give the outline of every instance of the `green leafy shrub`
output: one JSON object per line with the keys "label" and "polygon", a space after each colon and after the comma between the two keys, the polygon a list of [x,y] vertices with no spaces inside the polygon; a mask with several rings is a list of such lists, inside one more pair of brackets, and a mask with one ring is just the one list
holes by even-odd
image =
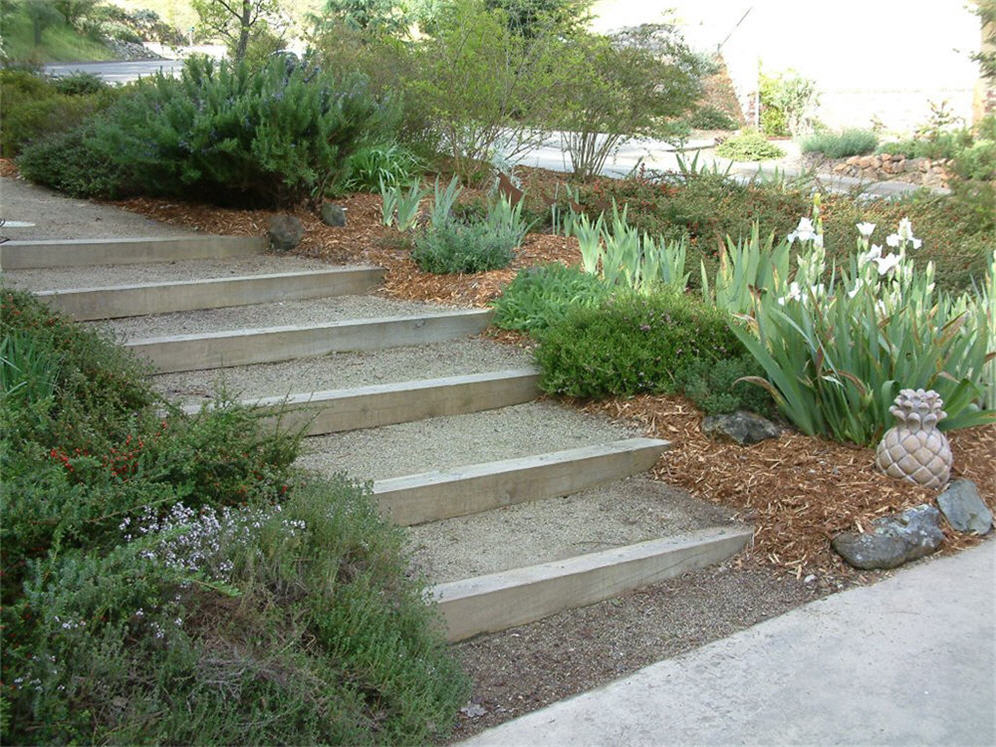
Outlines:
{"label": "green leafy shrub", "polygon": [[598,306],[609,294],[609,288],[601,279],[578,268],[555,263],[525,269],[519,272],[513,280],[493,303],[495,311],[494,322],[498,327],[540,333],[565,317],[571,307],[575,306],[590,307]]}
{"label": "green leafy shrub", "polygon": [[[688,239],[687,268],[693,270],[691,281],[697,284],[699,276],[697,269],[701,259],[711,268],[715,266],[719,250],[728,235],[735,239],[750,236],[754,221],[759,222],[764,232],[788,233],[795,224],[797,217],[808,209],[809,196],[797,190],[756,183],[743,184],[727,178],[721,173],[700,172],[683,175],[670,174],[637,176],[622,180],[600,179],[578,187],[573,199],[585,214],[594,218],[602,213],[610,214],[613,202],[627,207],[627,223],[642,233],[658,237],[663,243]],[[569,202],[563,200],[564,213],[568,212]]]}
{"label": "green leafy shrub", "polygon": [[78,71],[71,74],[53,79],[52,85],[57,92],[67,95],[86,95],[98,93],[109,87],[99,76],[89,73]]}
{"label": "green leafy shrub", "polygon": [[708,68],[706,61],[691,51],[675,27],[662,24],[646,24],[609,37],[590,34],[576,35],[562,46],[555,68],[564,80],[555,90],[560,96],[551,108],[553,112],[552,128],[561,132],[562,145],[569,156],[574,176],[584,180],[601,172],[607,160],[628,139],[635,136],[669,137],[676,139],[680,133],[663,131],[662,123],[680,117],[692,108],[702,89],[702,79]]}
{"label": "green leafy shrub", "polygon": [[689,123],[693,128],[707,130],[723,130],[730,131],[738,129],[739,124],[735,118],[725,111],[711,106],[703,106],[694,111],[688,119]]}
{"label": "green leafy shrub", "polygon": [[457,0],[446,5],[446,12],[438,14],[430,37],[413,48],[414,61],[403,81],[406,106],[421,113],[415,117],[434,132],[436,145],[447,155],[451,168],[466,182],[480,182],[490,176],[489,160],[497,152],[510,159],[539,144],[546,137],[536,127],[556,109],[550,105],[568,83],[558,74],[565,43],[551,25],[526,38],[509,27],[508,14],[499,8],[490,8],[480,0]]}
{"label": "green leafy shrub", "polygon": [[791,134],[789,130],[786,116],[779,108],[764,108],[760,116],[760,123],[761,131],[767,135],[774,136],[788,136]]}
{"label": "green leafy shrub", "polygon": [[116,198],[128,192],[130,181],[130,170],[126,165],[117,163],[89,148],[86,142],[91,131],[89,127],[83,126],[72,130],[52,134],[26,147],[17,161],[23,178],[75,197],[101,197]]}
{"label": "green leafy shrub", "polygon": [[716,148],[716,155],[736,161],[758,161],[779,158],[785,155],[783,150],[767,140],[764,135],[756,131],[746,131],[741,135],[727,139]]}
{"label": "green leafy shrub", "polygon": [[768,416],[773,408],[773,401],[768,392],[742,379],[752,376],[762,376],[764,371],[751,355],[745,353],[735,357],[714,361],[695,361],[686,366],[678,375],[676,383],[684,395],[693,401],[698,408],[707,414],[722,414],[745,410]]}
{"label": "green leafy shrub", "polygon": [[289,66],[283,59],[272,59],[262,71],[196,58],[188,61],[179,80],[160,76],[140,81],[133,92],[93,125],[93,134],[85,142],[98,154],[129,170],[132,183],[145,194],[183,196],[217,203],[274,206],[294,204],[309,196],[318,197],[345,172],[348,157],[370,139],[383,139],[395,118],[390,102],[372,97],[363,78],[347,76],[338,81],[323,71],[301,65]]}
{"label": "green leafy shrub", "polygon": [[688,296],[674,292],[662,292],[650,296],[627,294],[610,299],[597,308],[571,308],[565,319],[552,325],[541,338],[536,354],[541,373],[541,386],[545,391],[579,397],[601,397],[615,394],[672,393],[677,391],[685,369],[693,363],[701,361],[709,363],[742,354],[743,349],[730,330],[727,314]]}
{"label": "green leafy shrub", "polygon": [[818,102],[817,88],[814,81],[804,78],[791,69],[774,75],[761,74],[759,80],[759,96],[761,107],[760,123],[763,132],[769,135],[796,135],[813,125],[812,111]]}
{"label": "green leafy shrub", "polygon": [[440,274],[484,272],[505,267],[514,259],[514,249],[520,245],[529,227],[521,217],[522,201],[513,206],[510,199],[502,195],[491,201],[483,219],[475,219],[465,222],[454,217],[453,212],[461,188],[455,176],[446,188],[441,190],[437,178],[430,225],[415,238],[412,258],[423,271]]}
{"label": "green leafy shrub", "polygon": [[416,237],[412,257],[422,271],[439,274],[484,272],[508,266],[514,257],[514,248],[518,246],[520,238],[517,232],[496,233],[485,223],[465,223],[449,219],[441,224],[434,224]]}
{"label": "green leafy shrub", "polygon": [[49,135],[73,129],[109,107],[118,96],[118,92],[105,86],[90,91],[84,83],[77,87],[70,86],[67,92],[60,91],[58,82],[54,83],[25,71],[2,69],[0,73],[0,98],[3,102],[0,132],[0,151],[6,157],[14,157],[30,144],[38,141]]}
{"label": "green leafy shrub", "polygon": [[950,163],[951,177],[949,184],[954,198],[973,218],[976,225],[983,231],[991,231],[996,225],[996,212],[993,208],[996,203],[996,115],[989,115],[979,124],[977,136],[973,144],[958,151]]}
{"label": "green leafy shrub", "polygon": [[877,144],[877,135],[869,131],[853,129],[849,129],[839,133],[814,133],[805,137],[801,142],[801,148],[803,153],[821,153],[828,158],[837,159],[857,155],[863,155],[874,151]]}
{"label": "green leafy shrub", "polygon": [[377,190],[382,183],[389,186],[407,183],[419,175],[424,168],[420,160],[408,149],[395,143],[364,146],[348,157],[345,170],[348,175],[341,183],[334,186],[336,192],[372,192]]}
{"label": "green leafy shrub", "polygon": [[424,602],[424,582],[408,578],[401,531],[380,518],[367,490],[343,476],[326,479],[289,470],[298,450],[297,436],[262,428],[255,412],[225,404],[191,417],[164,406],[143,379],[144,367],[103,337],[54,314],[27,293],[3,290],[0,320],[0,472],[0,560],[2,564],[3,706],[0,735],[4,743],[128,742],[399,743],[443,741],[467,695],[467,682],[446,647],[439,622]]}

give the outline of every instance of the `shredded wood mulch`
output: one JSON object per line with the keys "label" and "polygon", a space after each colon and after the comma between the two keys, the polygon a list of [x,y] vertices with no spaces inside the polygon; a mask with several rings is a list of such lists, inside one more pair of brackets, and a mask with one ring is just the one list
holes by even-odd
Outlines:
{"label": "shredded wood mulch", "polygon": [[[652,469],[656,478],[681,487],[703,499],[734,508],[740,518],[756,527],[754,547],[740,560],[774,566],[799,578],[808,575],[856,579],[857,574],[830,549],[830,538],[844,529],[866,530],[873,519],[936,499],[936,492],[887,477],[874,468],[874,451],[787,431],[777,439],[746,447],[709,440],[700,430],[702,413],[682,397],[647,395],[574,405],[639,425],[651,436],[668,440],[674,445]],[[471,275],[434,275],[420,271],[409,256],[410,239],[380,224],[380,197],[359,193],[335,201],[347,210],[348,225],[330,228],[304,207],[292,212],[306,226],[305,238],[294,253],[335,263],[368,262],[387,270],[382,292],[390,297],[481,308],[497,297],[520,268],[551,262],[574,264],[581,259],[575,239],[530,233],[510,268]],[[237,210],[143,198],[113,203],[154,219],[211,233],[235,235],[266,235],[273,211]],[[990,508],[996,511],[996,424],[950,433],[956,476],[972,479]],[[963,535],[946,527],[945,551],[949,552],[979,543],[978,537]],[[517,333],[492,330],[490,336],[500,342],[529,347],[529,338]]]}

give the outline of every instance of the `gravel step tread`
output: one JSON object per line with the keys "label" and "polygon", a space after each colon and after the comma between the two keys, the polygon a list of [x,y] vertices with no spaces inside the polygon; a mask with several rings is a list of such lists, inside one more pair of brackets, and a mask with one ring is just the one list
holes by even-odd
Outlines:
{"label": "gravel step tread", "polygon": [[329,474],[345,472],[355,479],[378,480],[493,461],[522,457],[604,443],[644,435],[636,429],[612,422],[606,418],[580,413],[547,399],[483,412],[437,418],[306,439],[299,466]]}
{"label": "gravel step tread", "polygon": [[366,386],[531,367],[533,358],[525,351],[479,338],[469,338],[412,346],[406,346],[370,351],[333,353],[283,362],[160,375],[151,378],[154,388],[177,403],[188,404],[212,401],[221,391],[236,399],[250,399],[338,389],[348,389]]}
{"label": "gravel step tread", "polygon": [[97,323],[123,341],[131,341],[180,335],[197,335],[229,331],[298,325],[318,325],[355,320],[424,315],[450,311],[454,309],[435,305],[365,296],[343,296],[301,301],[290,301],[256,305],[152,315],[114,320]]}
{"label": "gravel step tread", "polygon": [[0,177],[0,188],[3,196],[1,218],[34,223],[34,226],[16,228],[5,227],[2,234],[13,240],[77,239],[137,236],[174,237],[201,236],[205,234],[155,221],[137,213],[132,213],[117,207],[64,196],[50,190],[19,179]]}
{"label": "gravel step tread", "polygon": [[728,510],[696,499],[685,492],[643,476],[634,476],[563,497],[527,502],[468,516],[454,518],[406,528],[406,546],[411,556],[413,569],[424,574],[433,583],[442,583],[567,558],[714,526],[737,526]]}
{"label": "gravel step tread", "polygon": [[256,257],[232,260],[188,260],[158,263],[127,265],[107,265],[66,268],[16,270],[5,272],[4,277],[8,285],[33,291],[100,288],[150,283],[184,282],[198,280],[221,279],[259,275],[311,271],[326,271],[338,268],[318,260],[271,255],[260,255]]}

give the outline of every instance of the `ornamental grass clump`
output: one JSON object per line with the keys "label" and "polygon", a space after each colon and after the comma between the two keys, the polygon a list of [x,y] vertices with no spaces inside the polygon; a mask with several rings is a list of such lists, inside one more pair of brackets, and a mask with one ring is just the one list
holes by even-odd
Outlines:
{"label": "ornamental grass clump", "polygon": [[933,264],[918,272],[907,253],[921,246],[907,219],[886,240],[887,249],[869,243],[875,225],[859,223],[858,252],[847,267],[827,271],[819,215],[814,223],[805,218],[790,238],[802,242],[793,281],[778,276],[770,289],[755,287],[751,310],[739,315],[747,326],[732,325],[732,330],[765,371],[765,377],[749,379],[769,390],[784,415],[803,432],[872,446],[891,423],[889,409],[900,389],[932,389],[941,394],[950,417],[942,425],[948,430],[992,421],[994,417],[986,377],[990,377],[994,347],[985,299],[992,297],[994,276],[990,269],[983,292],[968,292],[955,296],[935,289]]}
{"label": "ornamental grass clump", "polygon": [[435,198],[428,227],[415,237],[412,258],[422,271],[438,274],[483,272],[507,267],[514,258],[514,250],[520,246],[529,228],[522,216],[522,201],[514,205],[510,198],[501,194],[488,205],[484,216],[460,220],[453,215],[453,209],[460,192],[458,181],[455,176],[446,189],[440,191],[438,179],[435,188]]}
{"label": "ornamental grass clump", "polygon": [[628,205],[624,205],[621,212],[613,198],[611,221],[602,212],[593,223],[584,213],[578,214],[570,210],[562,221],[565,235],[574,236],[578,241],[582,257],[582,267],[585,272],[601,277],[610,288],[618,287],[627,288],[643,294],[650,294],[664,287],[682,291],[687,286],[689,274],[684,271],[687,253],[687,241],[683,238],[669,241],[654,237],[631,226],[627,219]]}

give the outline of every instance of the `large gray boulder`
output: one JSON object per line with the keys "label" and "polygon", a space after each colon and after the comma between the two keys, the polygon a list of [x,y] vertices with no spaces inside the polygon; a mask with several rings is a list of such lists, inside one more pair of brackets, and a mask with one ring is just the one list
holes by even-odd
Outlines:
{"label": "large gray boulder", "polygon": [[861,569],[890,569],[933,553],[942,543],[944,536],[939,525],[940,512],[932,506],[921,505],[897,514],[874,520],[866,533],[848,531],[837,535],[832,541],[832,546],[851,566]]}
{"label": "large gray boulder", "polygon": [[974,483],[969,480],[961,479],[953,481],[943,493],[938,496],[937,501],[939,508],[953,528],[961,532],[973,532],[980,535],[986,535],[992,527],[993,517],[992,513],[982,500]]}
{"label": "large gray boulder", "polygon": [[269,228],[270,247],[276,252],[282,253],[289,251],[299,244],[304,235],[304,227],[300,220],[292,215],[282,214],[271,217]]}
{"label": "large gray boulder", "polygon": [[725,414],[708,416],[704,418],[701,426],[702,430],[706,435],[715,440],[731,440],[742,446],[754,444],[767,439],[776,438],[780,435],[780,428],[762,416],[746,411],[739,411],[732,414]]}

